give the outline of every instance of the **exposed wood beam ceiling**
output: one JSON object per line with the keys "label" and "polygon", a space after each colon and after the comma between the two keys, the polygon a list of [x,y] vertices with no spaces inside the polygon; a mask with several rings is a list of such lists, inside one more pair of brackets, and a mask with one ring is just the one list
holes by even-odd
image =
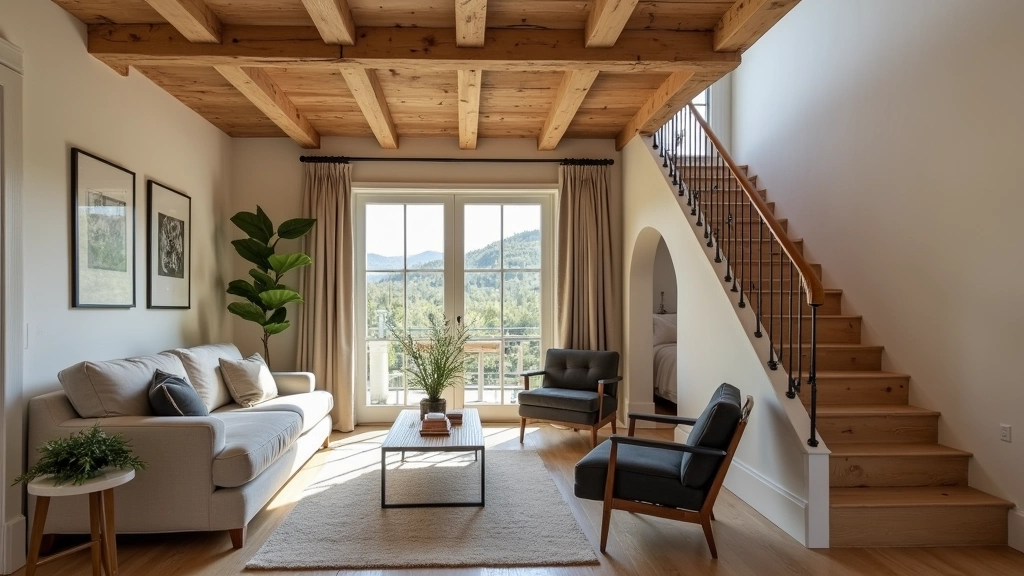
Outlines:
{"label": "exposed wood beam ceiling", "polygon": [[695,95],[740,64],[740,53],[796,4],[797,0],[578,0],[254,0],[53,0],[88,25],[87,51],[123,75],[132,66],[233,137],[290,136],[303,146],[316,147],[321,136],[375,136],[382,147],[397,148],[401,136],[459,138],[460,148],[474,149],[480,137],[535,138],[540,149],[554,149],[563,138],[615,138],[620,147],[638,133],[649,133]]}
{"label": "exposed wood beam ceiling", "polygon": [[172,25],[186,38],[191,42],[204,43],[220,43],[222,23],[203,0],[146,0],[146,2]]}
{"label": "exposed wood beam ceiling", "polygon": [[347,0],[301,0],[323,39],[325,43],[335,45],[354,45],[355,25]]}
{"label": "exposed wood beam ceiling", "polygon": [[485,40],[487,5],[487,0],[455,0],[456,14],[456,20],[455,24],[458,47],[483,47]]}
{"label": "exposed wood beam ceiling", "polygon": [[466,150],[476,149],[479,129],[479,116],[482,74],[482,70],[458,70],[459,125],[459,134],[460,148]]}
{"label": "exposed wood beam ceiling", "polygon": [[725,13],[715,27],[714,49],[721,51],[744,51],[763,35],[794,7],[800,0],[737,0],[735,4]]}
{"label": "exposed wood beam ceiling", "polygon": [[585,33],[585,45],[589,48],[614,46],[618,38],[632,15],[639,0],[596,0],[595,4],[591,11],[586,24]]}

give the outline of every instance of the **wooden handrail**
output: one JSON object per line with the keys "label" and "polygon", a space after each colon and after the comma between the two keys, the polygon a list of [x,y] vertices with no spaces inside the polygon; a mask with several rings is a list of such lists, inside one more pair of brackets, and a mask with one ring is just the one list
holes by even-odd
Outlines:
{"label": "wooden handrail", "polygon": [[807,294],[807,303],[811,306],[818,306],[824,304],[824,289],[821,281],[814,272],[810,265],[797,250],[795,245],[790,239],[748,178],[742,172],[713,131],[691,102],[688,106],[691,113],[703,129],[714,146],[717,150],[769,229],[775,236],[783,250],[790,260],[796,267],[800,275],[801,281]]}

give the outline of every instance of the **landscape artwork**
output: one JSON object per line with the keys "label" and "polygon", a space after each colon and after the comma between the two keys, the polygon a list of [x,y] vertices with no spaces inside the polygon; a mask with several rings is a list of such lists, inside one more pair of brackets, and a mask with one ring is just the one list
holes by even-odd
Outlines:
{"label": "landscape artwork", "polygon": [[190,307],[191,201],[189,196],[152,180],[147,180],[148,202],[148,277],[147,304],[149,308],[186,309]]}
{"label": "landscape artwork", "polygon": [[134,307],[135,301],[135,174],[111,162],[74,148],[72,152],[72,206],[73,248],[72,307]]}

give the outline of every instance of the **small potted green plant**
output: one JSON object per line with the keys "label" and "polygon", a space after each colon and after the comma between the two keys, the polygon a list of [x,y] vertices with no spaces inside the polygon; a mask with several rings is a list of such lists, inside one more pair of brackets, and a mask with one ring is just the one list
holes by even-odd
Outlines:
{"label": "small potted green plant", "polygon": [[70,483],[78,486],[111,468],[141,470],[146,469],[146,464],[132,453],[129,443],[119,434],[109,436],[96,424],[90,428],[77,433],[72,433],[69,437],[50,440],[37,449],[42,456],[39,461],[22,475],[15,479],[14,484],[27,483],[41,476],[48,476],[58,486]]}
{"label": "small potted green plant", "polygon": [[443,314],[439,320],[433,313],[430,317],[430,326],[426,339],[414,340],[411,335],[400,333],[394,325],[389,326],[390,333],[399,343],[407,359],[406,371],[410,379],[410,388],[422,389],[428,397],[420,401],[420,413],[421,419],[429,412],[446,412],[446,400],[441,396],[447,388],[456,386],[462,382],[466,361],[469,356],[465,349],[470,335],[459,317],[454,324]]}

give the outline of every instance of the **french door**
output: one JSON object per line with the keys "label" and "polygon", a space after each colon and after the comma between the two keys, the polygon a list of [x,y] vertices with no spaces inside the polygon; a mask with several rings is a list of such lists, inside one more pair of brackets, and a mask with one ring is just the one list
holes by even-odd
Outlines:
{"label": "french door", "polygon": [[553,303],[551,273],[553,256],[551,193],[519,192],[390,194],[356,191],[356,249],[359,334],[357,372],[357,419],[361,422],[390,422],[401,409],[415,408],[425,394],[411,385],[406,375],[406,361],[395,336],[408,333],[415,339],[426,334],[432,317],[445,316],[463,321],[471,335],[461,385],[445,393],[450,407],[476,407],[487,420],[507,420],[517,417],[517,395],[522,389],[521,372],[539,368],[553,334]]}

